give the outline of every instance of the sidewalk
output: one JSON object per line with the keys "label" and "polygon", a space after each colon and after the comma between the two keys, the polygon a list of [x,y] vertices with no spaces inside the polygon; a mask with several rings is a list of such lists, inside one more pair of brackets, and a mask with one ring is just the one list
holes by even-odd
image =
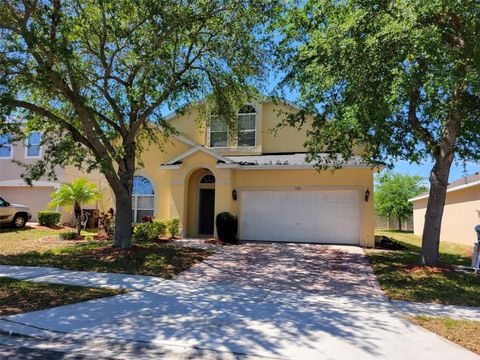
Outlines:
{"label": "sidewalk", "polygon": [[391,300],[392,304],[400,311],[405,314],[412,316],[446,317],[461,320],[480,321],[480,307],[475,307],[450,305],[423,303]]}

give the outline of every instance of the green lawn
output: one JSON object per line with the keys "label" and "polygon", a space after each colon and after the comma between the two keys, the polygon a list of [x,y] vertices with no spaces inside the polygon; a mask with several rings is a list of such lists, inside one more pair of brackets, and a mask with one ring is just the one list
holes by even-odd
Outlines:
{"label": "green lawn", "polygon": [[409,317],[409,320],[443,337],[480,355],[480,321],[455,320],[448,318],[437,318],[418,316],[416,317]]}
{"label": "green lawn", "polygon": [[468,265],[471,261],[471,249],[467,246],[450,243],[441,243],[440,258],[442,266],[436,267],[426,267],[420,266],[420,251],[421,239],[411,233],[391,231],[377,231],[377,235],[383,235],[393,238],[407,247],[405,251],[366,250],[367,255],[382,287],[389,298],[399,300],[449,304],[476,306],[480,306],[480,276],[470,273],[460,273],[453,270],[452,265]]}
{"label": "green lawn", "polygon": [[139,244],[128,250],[114,249],[103,242],[92,242],[68,245],[68,241],[55,244],[46,244],[38,242],[39,237],[51,235],[51,230],[26,229],[22,231],[14,230],[4,230],[0,235],[0,265],[11,265],[46,266],[73,270],[120,273],[148,275],[166,278],[171,278],[178,273],[187,269],[210,255],[209,251],[153,242]]}
{"label": "green lawn", "polygon": [[121,290],[99,288],[92,288],[76,286],[53,284],[39,283],[0,277],[0,316],[9,315],[30,311],[34,311],[57,306],[95,299],[125,293]]}

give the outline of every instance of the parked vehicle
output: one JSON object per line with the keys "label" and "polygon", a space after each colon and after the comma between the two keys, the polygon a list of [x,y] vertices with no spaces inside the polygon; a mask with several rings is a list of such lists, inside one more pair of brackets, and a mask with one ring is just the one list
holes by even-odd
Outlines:
{"label": "parked vehicle", "polygon": [[30,220],[32,216],[29,207],[24,205],[16,204],[12,204],[0,197],[0,225],[10,225],[16,228],[21,228],[25,226],[28,220]]}

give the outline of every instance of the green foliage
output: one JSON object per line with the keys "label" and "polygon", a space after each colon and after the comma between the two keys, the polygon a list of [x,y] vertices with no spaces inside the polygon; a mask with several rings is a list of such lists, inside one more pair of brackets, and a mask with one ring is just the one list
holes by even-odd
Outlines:
{"label": "green foliage", "polygon": [[[0,121],[0,132],[23,134],[21,127],[43,130],[44,137],[44,159],[26,167],[25,180],[37,180],[45,173],[55,177],[55,166],[73,165],[88,170],[99,168],[105,174],[119,204],[131,195],[131,183],[137,163],[142,167],[141,154],[148,146],[163,147],[171,134],[178,132],[161,114],[164,108],[185,110],[189,104],[202,102],[229,122],[236,122],[236,110],[240,104],[256,95],[255,85],[261,85],[272,57],[270,51],[273,38],[263,31],[277,15],[279,0],[192,0],[187,2],[174,0],[106,0],[102,1],[47,0],[39,2],[0,1],[0,119],[9,117],[10,121]],[[131,233],[124,224],[131,223],[131,211],[117,205],[116,227],[123,229],[115,234],[115,247],[128,247]]]}
{"label": "green foliage", "polygon": [[106,235],[109,239],[113,239],[115,227],[115,221],[114,223],[115,214],[113,208],[110,208],[109,211],[100,211],[99,218],[99,224],[98,222],[99,229],[99,233]]}
{"label": "green foliage", "polygon": [[423,182],[423,178],[419,176],[414,176],[385,172],[376,178],[375,191],[375,210],[378,215],[391,219],[398,219],[400,224],[402,220],[409,218],[413,213],[413,204],[407,200],[412,198],[427,190]]}
{"label": "green foliage", "polygon": [[134,242],[148,242],[156,239],[166,234],[167,226],[166,221],[162,220],[155,220],[151,222],[141,223],[134,226],[132,239],[133,238]]}
{"label": "green foliage", "polygon": [[180,223],[180,219],[178,218],[173,218],[166,220],[168,232],[169,234],[172,238],[176,236],[179,232]]}
{"label": "green foliage", "polygon": [[90,184],[86,178],[80,178],[75,180],[68,184],[62,184],[56,192],[52,194],[52,200],[49,205],[50,207],[63,206],[72,206],[77,203],[79,204],[88,203],[95,200],[99,199],[100,195],[97,189],[95,184],[91,183]]}
{"label": "green foliage", "polygon": [[88,234],[89,235],[85,235],[84,240],[89,241],[93,241],[94,239],[94,237],[92,235]]}
{"label": "green foliage", "polygon": [[283,85],[299,90],[305,110],[287,118],[286,124],[301,126],[308,114],[315,116],[313,128],[308,131],[309,138],[306,144],[311,153],[311,157],[322,165],[326,160],[318,154],[330,150],[329,162],[334,161],[338,152],[345,158],[352,156],[355,145],[360,144],[365,148],[364,159],[374,164],[386,161],[391,164],[397,157],[417,161],[428,155],[436,157],[441,155],[440,147],[446,146],[445,157],[454,150],[456,159],[462,161],[480,159],[480,57],[478,42],[480,35],[480,6],[477,1],[437,0],[363,1],[309,0],[289,9],[288,15],[278,22],[283,39],[278,48],[280,55],[278,64],[287,74]]}
{"label": "green foliage", "polygon": [[62,240],[74,240],[77,238],[77,234],[76,231],[69,231],[67,232],[60,232],[58,235],[59,239]]}
{"label": "green foliage", "polygon": [[228,212],[222,212],[217,215],[216,220],[217,233],[220,240],[230,242],[237,242],[238,221],[237,217],[232,214]]}
{"label": "green foliage", "polygon": [[37,216],[39,224],[44,226],[48,226],[48,227],[56,225],[60,222],[61,214],[60,212],[55,211],[51,211],[43,210],[45,211],[41,211],[37,212]]}

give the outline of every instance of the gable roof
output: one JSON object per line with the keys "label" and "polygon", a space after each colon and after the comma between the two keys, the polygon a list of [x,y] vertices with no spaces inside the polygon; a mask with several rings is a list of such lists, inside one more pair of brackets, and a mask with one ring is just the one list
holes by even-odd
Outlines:
{"label": "gable roof", "polygon": [[[480,185],[480,173],[477,172],[473,174],[454,181],[447,186],[447,193],[460,190],[474,186]],[[427,199],[429,196],[429,192],[426,192],[408,200],[411,202],[418,201],[418,200]]]}
{"label": "gable roof", "polygon": [[177,165],[181,163],[184,159],[197,152],[202,152],[207,154],[213,157],[222,162],[228,163],[230,160],[222,155],[216,151],[212,149],[205,148],[204,146],[197,144],[193,146],[193,147],[186,151],[180,154],[161,165],[162,166]]}

